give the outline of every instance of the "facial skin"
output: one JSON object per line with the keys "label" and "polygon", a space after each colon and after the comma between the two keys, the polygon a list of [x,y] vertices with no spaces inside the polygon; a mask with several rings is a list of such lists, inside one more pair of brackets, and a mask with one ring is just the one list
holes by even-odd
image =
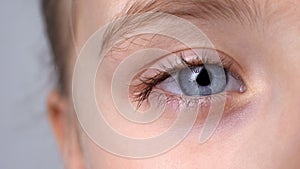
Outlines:
{"label": "facial skin", "polygon": [[[156,168],[173,169],[209,169],[213,168],[248,169],[258,168],[265,169],[298,169],[300,165],[300,122],[300,112],[298,107],[300,103],[300,82],[297,78],[300,74],[300,59],[299,55],[300,51],[300,18],[300,1],[296,0],[281,1],[277,0],[261,1],[255,0],[243,2],[256,10],[256,16],[250,15],[241,15],[238,19],[230,15],[226,19],[219,16],[203,18],[190,16],[180,16],[197,26],[205,33],[216,48],[228,54],[241,69],[239,73],[248,89],[242,93],[228,93],[229,100],[225,103],[229,108],[225,110],[225,114],[219,126],[213,136],[203,144],[198,143],[199,133],[206,115],[198,117],[195,126],[184,141],[167,153],[151,158],[137,160],[119,157],[109,153],[95,145],[80,127],[74,115],[72,95],[65,96],[54,90],[50,95],[48,103],[49,113],[64,159],[67,169],[103,168],[116,169],[122,168],[131,169],[152,169]],[[100,105],[105,105],[107,121],[117,130],[129,136],[145,137],[159,133],[169,127],[174,119],[172,115],[173,107],[169,105],[162,120],[148,127],[129,124],[121,118],[113,107],[110,95],[104,93],[110,90],[110,78],[117,67],[131,52],[141,48],[141,44],[147,47],[155,47],[169,50],[173,50],[172,40],[158,37],[148,41],[140,41],[138,45],[132,44],[124,51],[114,51],[104,60],[102,70],[97,73],[96,84],[104,84],[103,88],[96,88],[96,96]],[[72,74],[77,54],[91,35],[97,30],[120,14],[124,15],[123,9],[128,1],[78,0],[75,5],[74,12],[74,46],[73,55],[69,57],[69,74]],[[185,8],[177,1],[172,3],[171,7],[166,7],[163,11]],[[232,6],[237,11],[243,11],[241,2]],[[191,11],[197,7],[186,5],[187,11]],[[72,78],[70,75],[68,86],[71,94],[71,83]],[[225,2],[221,0],[215,2]],[[147,39],[147,36],[141,36]]]}

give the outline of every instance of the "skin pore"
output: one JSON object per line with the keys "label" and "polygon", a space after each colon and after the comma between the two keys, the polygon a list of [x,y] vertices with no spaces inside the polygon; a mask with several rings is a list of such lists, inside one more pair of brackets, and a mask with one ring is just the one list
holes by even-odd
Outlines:
{"label": "skin pore", "polygon": [[[49,114],[67,169],[103,168],[116,169],[122,168],[129,169],[154,169],[158,168],[169,169],[201,169],[222,168],[239,169],[244,168],[281,169],[285,168],[296,169],[300,168],[300,133],[298,132],[300,115],[298,107],[300,101],[299,90],[300,82],[297,78],[300,73],[299,63],[300,43],[298,36],[300,36],[300,12],[297,8],[300,4],[299,0],[251,0],[233,1],[229,0],[197,1],[187,0],[183,1],[157,0],[139,0],[135,1],[107,0],[76,0],[73,4],[73,20],[74,41],[69,43],[73,45],[68,52],[66,67],[68,76],[65,83],[69,94],[65,95],[58,91],[53,91],[49,96],[48,102]],[[222,51],[231,57],[236,66],[237,73],[241,76],[248,89],[242,93],[228,92],[228,107],[225,111],[223,120],[210,140],[203,144],[198,144],[198,137],[201,126],[206,117],[205,113],[197,118],[195,126],[184,141],[173,149],[161,155],[151,158],[137,160],[115,156],[105,151],[94,144],[80,127],[74,113],[71,93],[72,74],[78,53],[90,36],[101,27],[117,17],[146,11],[160,11],[170,13],[188,20],[202,30],[218,50]],[[139,39],[119,44],[121,46],[128,43],[126,50],[114,50],[104,59],[101,71],[97,72],[96,84],[104,83],[103,88],[96,88],[96,97],[100,105],[105,105],[107,121],[117,130],[129,136],[144,137],[155,135],[168,128],[174,120],[172,104],[168,105],[163,118],[149,127],[129,124],[119,116],[112,105],[111,96],[103,93],[110,90],[110,78],[117,67],[129,54],[141,48],[155,47],[172,51],[176,51],[175,42],[170,39],[158,36],[153,38],[143,34]],[[65,9],[70,9],[66,2]],[[184,46],[177,45],[179,50]]]}

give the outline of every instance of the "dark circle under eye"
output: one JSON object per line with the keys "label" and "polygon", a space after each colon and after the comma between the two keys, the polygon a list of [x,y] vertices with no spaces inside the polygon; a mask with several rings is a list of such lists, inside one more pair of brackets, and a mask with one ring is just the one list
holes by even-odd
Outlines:
{"label": "dark circle under eye", "polygon": [[204,68],[200,70],[200,72],[197,77],[196,80],[196,82],[199,84],[197,85],[204,86],[209,86],[211,83],[210,77],[209,73],[205,67]]}
{"label": "dark circle under eye", "polygon": [[205,96],[222,92],[225,90],[227,83],[227,71],[224,70],[224,68],[218,65],[212,65],[208,65],[182,69],[178,74],[178,80],[180,88],[185,95],[192,96]]}

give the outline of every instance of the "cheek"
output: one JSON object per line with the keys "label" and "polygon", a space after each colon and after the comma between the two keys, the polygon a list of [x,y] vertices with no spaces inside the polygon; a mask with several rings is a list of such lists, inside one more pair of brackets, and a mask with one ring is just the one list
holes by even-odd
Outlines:
{"label": "cheek", "polygon": [[300,135],[298,130],[300,127],[299,118],[300,120],[300,112],[299,108],[300,102],[300,82],[298,78],[300,71],[298,64],[300,62],[300,58],[296,57],[300,52],[299,47],[295,48],[291,47],[296,45],[286,46],[284,49],[270,47],[273,51],[269,53],[265,53],[266,56],[273,56],[271,57],[263,57],[266,59],[261,59],[258,65],[262,66],[264,71],[259,78],[264,80],[265,86],[261,93],[262,94],[259,99],[262,104],[260,108],[256,109],[258,111],[257,116],[253,125],[253,134],[250,134],[248,145],[245,149],[245,151],[240,153],[241,157],[238,160],[246,159],[247,153],[246,155],[247,150],[253,149],[258,155],[259,159],[265,159],[266,161],[260,163],[268,168],[276,166],[276,168],[298,168],[296,164],[299,159],[300,141]]}
{"label": "cheek", "polygon": [[[175,148],[168,152],[159,156],[153,158],[136,160],[133,159],[123,158],[113,155],[96,146],[86,136],[82,136],[82,140],[84,152],[86,159],[86,163],[93,168],[104,168],[117,169],[121,168],[140,169],[155,169],[162,168],[166,169],[183,168],[225,168],[232,166],[232,160],[236,155],[237,150],[241,147],[237,146],[238,141],[230,140],[223,142],[227,144],[209,144],[205,146],[198,146],[195,141],[196,138],[190,137],[183,142]],[[214,162],[218,160],[218,163]],[[239,168],[237,164],[237,169]]]}
{"label": "cheek", "polygon": [[282,156],[285,160],[290,162],[291,167],[289,168],[295,167],[300,158],[299,156],[300,152],[300,132],[299,134],[300,125],[299,121],[300,117],[300,111],[299,107],[300,103],[300,82],[298,78],[300,74],[300,69],[298,63],[300,63],[300,58],[296,57],[300,52],[296,50],[300,48],[293,49],[289,49],[286,53],[284,58],[278,62],[277,67],[272,71],[276,72],[276,76],[273,75],[273,83],[272,108],[272,112],[274,112],[277,119],[276,123],[277,129],[276,134],[277,132],[277,142],[279,142],[278,150],[282,152]]}

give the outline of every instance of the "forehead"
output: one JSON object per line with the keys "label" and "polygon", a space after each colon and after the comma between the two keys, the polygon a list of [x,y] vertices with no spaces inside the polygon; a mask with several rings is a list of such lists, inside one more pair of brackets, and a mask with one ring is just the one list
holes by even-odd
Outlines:
{"label": "forehead", "polygon": [[277,0],[87,0],[89,1],[81,0],[73,0],[73,4],[75,7],[75,13],[80,14],[89,14],[89,17],[93,17],[102,16],[110,18],[121,13],[126,14],[127,10],[139,12],[148,11],[171,11],[175,9],[181,8],[188,10],[192,7],[207,8],[207,11],[214,11],[218,10],[225,11],[229,8],[233,14],[240,11],[255,13],[257,15],[265,15],[275,12],[279,12],[276,14],[280,14],[280,12],[284,12],[291,11],[295,12],[298,10],[295,10],[300,3],[300,0],[287,0],[283,1]]}
{"label": "forehead", "polygon": [[284,1],[276,0],[238,0],[240,1],[232,0],[88,0],[90,1],[82,0],[75,0],[73,3],[73,10],[74,30],[79,46],[82,46],[87,39],[97,30],[106,23],[117,17],[152,11],[159,11],[181,16],[182,15],[191,16],[200,21],[209,21],[213,23],[218,22],[234,22],[241,25],[254,26],[263,30],[267,27],[280,25],[284,25],[288,27],[298,27],[299,23],[300,12],[297,8],[300,4],[300,0],[288,0]]}

